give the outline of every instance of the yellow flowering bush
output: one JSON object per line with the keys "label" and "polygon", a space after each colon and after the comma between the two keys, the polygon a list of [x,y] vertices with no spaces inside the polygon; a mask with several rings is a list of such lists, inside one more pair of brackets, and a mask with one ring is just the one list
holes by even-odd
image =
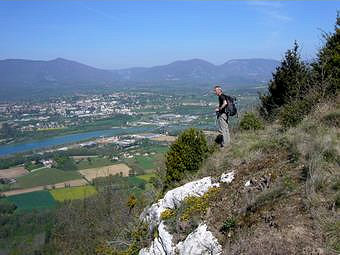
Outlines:
{"label": "yellow flowering bush", "polygon": [[166,220],[171,218],[175,216],[175,211],[171,209],[167,209],[163,211],[160,216],[161,220]]}
{"label": "yellow flowering bush", "polygon": [[184,221],[188,221],[193,215],[198,214],[200,215],[205,213],[209,206],[213,198],[217,195],[220,190],[220,188],[216,187],[211,187],[203,196],[199,197],[191,196],[186,198],[184,201],[186,207],[180,219]]}

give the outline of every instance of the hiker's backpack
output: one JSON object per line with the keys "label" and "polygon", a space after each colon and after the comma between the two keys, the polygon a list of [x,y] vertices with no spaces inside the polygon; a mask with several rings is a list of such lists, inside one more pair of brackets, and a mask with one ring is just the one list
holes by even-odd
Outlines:
{"label": "hiker's backpack", "polygon": [[227,106],[225,109],[227,115],[230,116],[234,116],[238,113],[237,112],[236,104],[235,104],[237,99],[234,97],[233,97],[226,95],[228,105]]}

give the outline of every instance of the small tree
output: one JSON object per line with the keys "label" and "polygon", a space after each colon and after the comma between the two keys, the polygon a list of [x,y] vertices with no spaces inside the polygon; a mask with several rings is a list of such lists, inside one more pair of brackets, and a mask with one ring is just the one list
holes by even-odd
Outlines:
{"label": "small tree", "polygon": [[240,129],[243,130],[256,130],[263,129],[264,127],[264,126],[260,118],[259,118],[252,112],[248,112],[244,114],[240,122]]}
{"label": "small tree", "polygon": [[192,128],[190,128],[182,132],[174,143],[170,147],[169,151],[166,153],[165,158],[166,171],[165,180],[165,188],[169,187],[172,182],[181,180],[185,172],[197,171],[202,163],[203,160],[207,157],[208,151],[208,147],[206,139],[202,131]]}
{"label": "small tree", "polygon": [[56,163],[54,167],[58,168],[59,169],[68,171],[69,170],[76,170],[77,168],[77,166],[74,160],[70,157],[65,155],[66,156],[60,156],[54,159]]}
{"label": "small tree", "polygon": [[309,71],[306,65],[301,61],[299,52],[298,51],[298,45],[295,41],[293,49],[289,49],[285,54],[285,56],[281,63],[281,65],[277,67],[272,79],[269,83],[268,88],[268,93],[264,95],[260,95],[261,104],[260,109],[260,114],[264,117],[268,119],[273,119],[277,114],[282,106],[289,103],[298,98],[302,98],[306,94],[308,90],[308,77]]}
{"label": "small tree", "polygon": [[325,45],[321,48],[317,54],[317,60],[312,64],[314,77],[314,84],[316,89],[322,98],[327,97],[336,97],[338,93],[340,86],[340,16],[338,11],[337,18],[334,33],[324,33],[323,37],[325,40]]}

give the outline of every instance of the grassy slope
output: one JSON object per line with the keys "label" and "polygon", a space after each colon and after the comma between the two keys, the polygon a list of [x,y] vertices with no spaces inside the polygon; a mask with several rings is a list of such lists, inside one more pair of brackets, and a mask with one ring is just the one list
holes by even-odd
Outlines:
{"label": "grassy slope", "polygon": [[[175,223],[173,229],[177,231],[175,238],[182,239],[202,220],[208,222],[209,228],[223,246],[223,254],[263,254],[264,249],[269,254],[335,254],[340,251],[340,225],[339,218],[340,204],[339,139],[340,135],[339,128],[325,125],[324,118],[336,110],[334,106],[322,105],[316,112],[309,116],[297,127],[285,131],[274,125],[258,132],[239,132],[234,135],[231,146],[225,150],[215,152],[205,163],[197,174],[187,179],[182,183],[205,176],[218,176],[222,173],[234,170],[236,174],[235,179],[230,185],[223,185],[217,195],[210,199],[207,204],[203,203],[197,205],[190,209],[190,205],[185,205],[177,211]],[[181,222],[180,217],[184,212],[189,213],[189,224]],[[253,180],[253,185],[245,187],[247,180]],[[204,208],[208,204],[210,208]]]}

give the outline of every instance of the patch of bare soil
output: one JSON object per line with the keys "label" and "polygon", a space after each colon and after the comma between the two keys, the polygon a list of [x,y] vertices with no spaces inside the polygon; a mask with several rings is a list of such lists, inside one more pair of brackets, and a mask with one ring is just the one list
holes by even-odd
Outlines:
{"label": "patch of bare soil", "polygon": [[151,140],[158,141],[173,142],[175,141],[177,137],[173,136],[161,135],[163,136],[159,136],[157,137],[151,138]]}
{"label": "patch of bare soil", "polygon": [[108,166],[81,170],[77,171],[81,174],[89,181],[91,181],[96,178],[101,177],[106,177],[108,176],[122,173],[122,176],[128,176],[130,168],[125,164],[121,163],[122,164],[116,164]]}
{"label": "patch of bare soil", "polygon": [[15,167],[7,169],[0,169],[0,178],[15,178],[20,176],[25,175],[29,173],[24,167],[20,166],[21,167]]}

